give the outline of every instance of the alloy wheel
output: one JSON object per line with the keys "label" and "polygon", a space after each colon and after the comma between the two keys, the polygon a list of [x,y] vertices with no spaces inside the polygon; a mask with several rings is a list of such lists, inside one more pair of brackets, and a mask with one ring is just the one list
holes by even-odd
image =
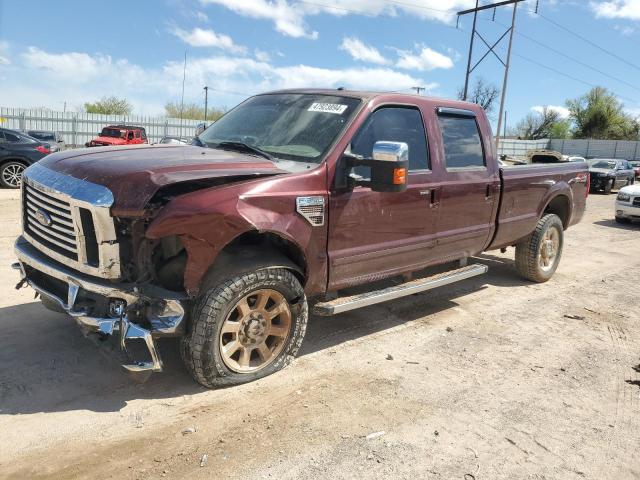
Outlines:
{"label": "alloy wheel", "polygon": [[272,289],[261,289],[248,294],[238,301],[227,316],[221,328],[219,340],[221,357],[225,365],[231,370],[238,373],[250,373],[261,369],[272,363],[279,356],[286,344],[290,332],[292,320],[292,313],[288,302],[282,294]]}
{"label": "alloy wheel", "polygon": [[2,176],[3,182],[13,188],[17,188],[21,187],[22,175],[25,169],[23,165],[16,163],[12,163],[5,166],[2,170]]}

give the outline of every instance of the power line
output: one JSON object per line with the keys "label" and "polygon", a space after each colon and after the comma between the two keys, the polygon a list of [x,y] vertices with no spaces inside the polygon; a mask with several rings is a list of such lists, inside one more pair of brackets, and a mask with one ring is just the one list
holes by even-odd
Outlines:
{"label": "power line", "polygon": [[542,14],[538,13],[538,17],[539,16],[548,22],[554,25],[558,28],[563,30],[573,35],[614,58],[640,71],[640,66],[639,66],[616,54],[608,50],[584,36],[572,30],[549,18]]}
{"label": "power line", "polygon": [[[531,63],[565,77],[593,88],[598,87],[598,85],[596,85],[563,72],[554,68],[522,55],[514,52],[513,55]],[[612,92],[619,98],[627,100],[635,104],[637,103],[637,100]]]}
{"label": "power line", "polygon": [[[561,51],[523,33],[516,30],[516,34],[542,47],[547,49],[584,67],[592,70],[600,74],[636,90],[640,92],[640,88],[624,80],[607,73],[589,64],[579,60]],[[505,24],[496,21],[494,22],[505,27]],[[488,22],[492,20],[482,19]]]}

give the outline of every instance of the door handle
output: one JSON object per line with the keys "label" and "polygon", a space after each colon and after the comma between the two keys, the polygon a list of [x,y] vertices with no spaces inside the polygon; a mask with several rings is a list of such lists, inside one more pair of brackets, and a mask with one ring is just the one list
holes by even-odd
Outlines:
{"label": "door handle", "polygon": [[437,190],[438,189],[434,188],[433,189],[429,189],[421,190],[419,192],[420,196],[427,197],[428,197],[429,201],[429,208],[433,208],[439,205],[438,199]]}

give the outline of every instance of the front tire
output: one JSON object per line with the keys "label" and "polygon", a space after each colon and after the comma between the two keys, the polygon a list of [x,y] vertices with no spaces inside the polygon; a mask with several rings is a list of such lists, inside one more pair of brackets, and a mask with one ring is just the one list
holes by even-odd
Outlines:
{"label": "front tire", "polygon": [[233,277],[216,285],[204,288],[194,307],[190,332],[184,337],[181,346],[182,358],[189,372],[197,382],[208,388],[224,387],[250,382],[274,373],[289,364],[300,348],[306,329],[308,317],[308,306],[302,285],[291,271],[281,268],[267,268]]}
{"label": "front tire", "polygon": [[10,161],[0,165],[0,185],[5,188],[16,189],[20,188],[22,180],[22,175],[26,167],[23,163],[16,161]]}
{"label": "front tire", "polygon": [[540,219],[534,231],[524,240],[516,246],[516,269],[522,277],[533,282],[542,283],[548,281],[555,273],[561,257],[563,245],[563,223],[556,214],[547,214]]}

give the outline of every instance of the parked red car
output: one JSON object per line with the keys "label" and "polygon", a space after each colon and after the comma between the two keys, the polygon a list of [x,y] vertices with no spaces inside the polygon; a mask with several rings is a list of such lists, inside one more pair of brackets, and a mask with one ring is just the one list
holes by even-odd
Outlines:
{"label": "parked red car", "polygon": [[141,127],[122,125],[113,125],[103,128],[99,136],[86,144],[85,147],[104,146],[114,146],[138,144],[147,144],[148,142],[145,129]]}
{"label": "parked red car", "polygon": [[631,167],[634,171],[635,175],[636,178],[640,179],[640,161],[629,161],[629,163]]}

